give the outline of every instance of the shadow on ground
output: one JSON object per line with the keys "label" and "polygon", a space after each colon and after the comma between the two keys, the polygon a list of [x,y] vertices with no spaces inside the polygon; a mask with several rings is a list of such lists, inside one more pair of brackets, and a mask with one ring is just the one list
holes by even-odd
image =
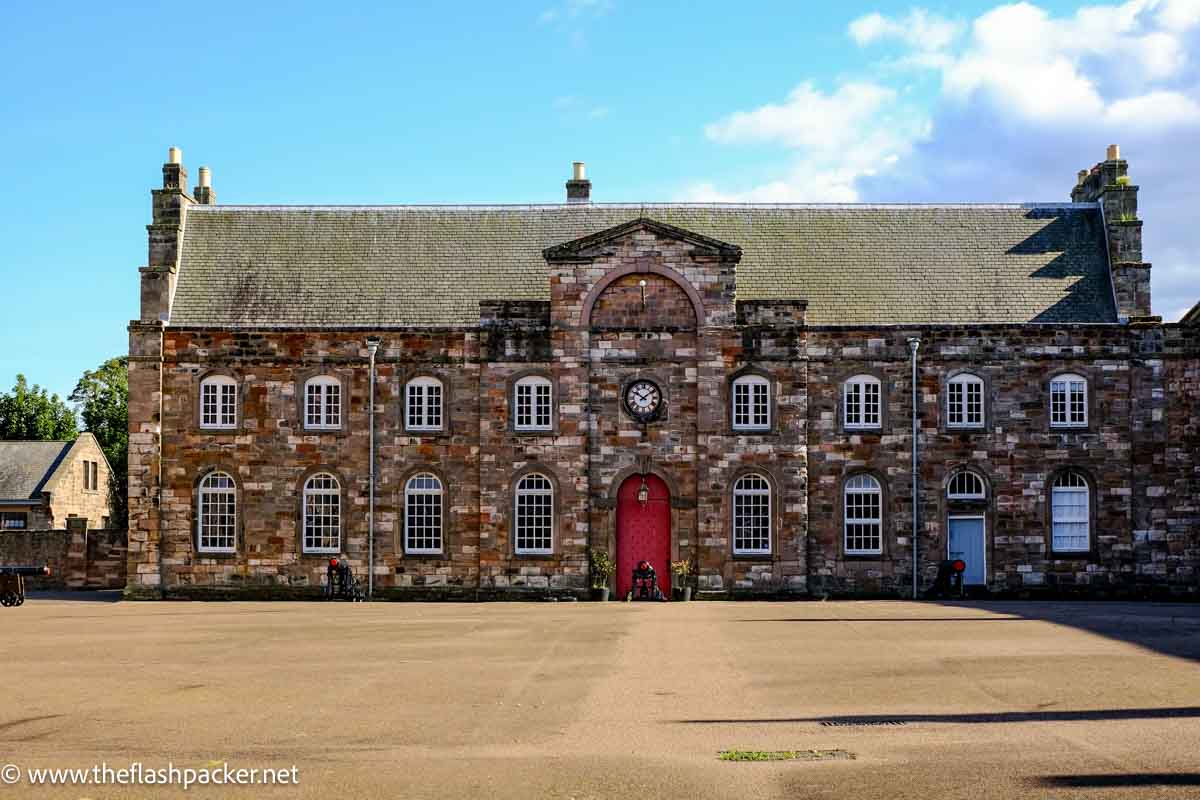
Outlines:
{"label": "shadow on ground", "polygon": [[772,718],[727,718],[674,720],[675,724],[704,725],[731,724],[782,724],[879,725],[905,723],[989,724],[1044,722],[1105,721],[1183,718],[1200,718],[1200,706],[1158,708],[1039,711],[1019,712],[867,715]]}
{"label": "shadow on ground", "polygon": [[33,602],[41,600],[64,601],[103,603],[115,603],[121,600],[123,592],[119,590],[92,590],[80,591],[58,590],[31,590],[26,593],[27,601]]}
{"label": "shadow on ground", "polygon": [[1136,773],[1089,775],[1062,775],[1044,776],[1034,781],[1037,785],[1048,788],[1111,788],[1165,786],[1200,786],[1200,774],[1193,773],[1169,772],[1167,773]]}

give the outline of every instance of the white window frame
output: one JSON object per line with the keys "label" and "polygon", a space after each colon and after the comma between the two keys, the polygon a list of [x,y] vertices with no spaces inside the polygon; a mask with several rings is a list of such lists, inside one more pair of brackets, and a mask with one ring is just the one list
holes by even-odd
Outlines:
{"label": "white window frame", "polygon": [[[872,475],[861,473],[848,478],[843,489],[843,548],[846,555],[881,555],[883,550],[883,496],[881,483]],[[851,524],[858,525],[871,525],[875,527],[878,546],[874,548],[853,548],[849,546]],[[851,495],[856,496],[875,496],[878,515],[873,517],[857,516],[851,517]]]}
{"label": "white window frame", "polygon": [[[444,485],[440,478],[432,473],[422,472],[410,477],[405,484],[404,533],[404,552],[409,555],[440,554],[444,551],[445,540],[444,535],[445,524],[444,515]],[[413,546],[413,536],[420,532],[423,539],[429,538],[429,530],[435,530],[437,546]],[[432,515],[426,515],[422,525],[413,527],[414,512],[419,508],[433,511]],[[433,481],[436,486],[418,485]]]}
{"label": "white window frame", "polygon": [[[968,469],[959,469],[952,474],[946,484],[946,500],[983,500],[987,499],[985,482],[978,474]],[[962,484],[969,480],[974,482],[974,490],[964,491]]]}
{"label": "white window frame", "polygon": [[[773,532],[773,502],[770,479],[759,473],[748,473],[737,478],[733,486],[732,519],[731,529],[733,545],[734,555],[768,555],[772,554]],[[743,504],[750,504],[749,510],[757,517],[763,509],[762,498],[765,498],[766,542],[765,547],[743,547],[738,542],[748,538],[759,538],[757,532],[751,537],[742,535],[743,521],[747,514],[738,514]]]}
{"label": "white window frame", "polygon": [[770,429],[772,420],[771,397],[771,385],[768,379],[759,375],[745,375],[735,379],[732,384],[731,401],[731,409],[732,429],[739,431],[762,431]]}
{"label": "white window frame", "polygon": [[5,512],[0,512],[0,529],[7,530],[24,530],[28,528],[28,523],[29,513],[26,511],[7,511]]}
{"label": "white window frame", "polygon": [[513,389],[513,426],[516,431],[551,431],[553,427],[554,392],[553,383],[545,376],[526,376],[515,382]]}
{"label": "white window frame", "polygon": [[[340,482],[336,476],[327,472],[321,472],[308,476],[305,480],[302,493],[302,513],[301,542],[302,552],[308,554],[337,554],[341,552],[342,536],[342,503]],[[335,540],[333,545],[310,544],[309,542],[328,537],[328,522],[323,522],[318,530],[314,521],[314,534],[310,537],[310,498],[314,507],[319,502],[324,503],[325,518],[335,517]],[[319,479],[323,485],[316,485]]]}
{"label": "white window frame", "polygon": [[[983,379],[973,373],[964,373],[953,376],[946,384],[946,428],[951,429],[971,429],[984,428],[986,424],[985,385]],[[972,388],[977,394],[977,417],[972,417]],[[956,413],[959,418],[955,420]]]}
{"label": "white window frame", "polygon": [[[1065,373],[1050,379],[1050,425],[1054,428],[1084,428],[1088,426],[1088,382],[1085,377],[1076,373]],[[1062,395],[1061,415],[1056,407],[1056,395]]]}
{"label": "white window frame", "polygon": [[[238,385],[233,378],[222,375],[213,375],[203,379],[200,384],[200,397],[199,420],[201,429],[218,430],[229,430],[237,428],[239,414]],[[208,415],[210,400],[212,416]]]}
{"label": "white window frame", "polygon": [[[882,428],[883,410],[882,382],[872,375],[860,374],[845,380],[842,390],[842,405],[843,427],[847,430],[878,430]],[[873,387],[875,391],[874,421],[870,420],[867,413],[868,387]],[[856,411],[857,419],[851,419],[851,407]]]}
{"label": "white window frame", "polygon": [[[342,426],[343,412],[343,394],[341,382],[332,376],[322,375],[310,378],[305,382],[303,404],[304,428],[308,430],[340,430]],[[313,404],[314,396],[316,401],[316,419],[313,418]]]}
{"label": "white window frame", "polygon": [[[537,471],[521,476],[514,490],[513,535],[514,553],[521,555],[552,555],[554,550],[554,524],[555,520],[554,497],[554,484],[550,477]],[[544,535],[539,531],[533,532],[524,530],[523,526],[526,522],[525,515],[531,511],[538,511],[537,517],[546,517],[546,531]],[[548,547],[532,547],[522,543],[534,538],[548,539]],[[535,497],[540,508],[526,509],[526,504],[534,502]],[[533,488],[532,483],[539,478],[544,484]],[[540,513],[544,507],[545,513]]]}
{"label": "white window frame", "polygon": [[[1051,486],[1051,553],[1087,553],[1091,551],[1091,485],[1083,475],[1075,471],[1065,471],[1056,477]],[[1084,525],[1085,543],[1083,547],[1073,546],[1059,546],[1059,525],[1076,527],[1080,524]],[[1076,502],[1069,504],[1060,501],[1060,497],[1065,501],[1068,497],[1077,499],[1082,497],[1082,503]],[[1075,509],[1077,514],[1071,515],[1066,509]],[[1070,538],[1078,538],[1078,534],[1072,534]],[[1077,512],[1082,508],[1082,518]]]}
{"label": "white window frame", "polygon": [[[236,480],[227,472],[216,470],[205,475],[200,482],[198,491],[197,526],[197,552],[202,553],[237,553],[237,538],[238,502]],[[206,540],[214,538],[206,529],[206,517],[217,516],[229,517],[212,522],[213,526],[221,529],[214,533],[221,538],[228,538],[233,542],[229,546],[206,544]],[[211,509],[207,506],[211,503],[219,503],[223,499],[228,505],[228,509]]]}
{"label": "white window frame", "polygon": [[[419,376],[408,381],[405,387],[405,429],[411,431],[426,432],[426,431],[437,432],[444,430],[445,418],[445,388],[442,380],[429,376]],[[431,402],[431,395],[436,395],[436,403]],[[413,402],[418,397],[420,402]]]}

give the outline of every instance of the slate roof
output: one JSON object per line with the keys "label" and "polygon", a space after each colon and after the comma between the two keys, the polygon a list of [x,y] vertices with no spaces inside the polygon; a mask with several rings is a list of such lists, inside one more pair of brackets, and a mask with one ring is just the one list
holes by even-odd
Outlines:
{"label": "slate roof", "polygon": [[53,441],[0,441],[0,501],[36,499],[45,484],[71,448],[73,442]]}
{"label": "slate roof", "polygon": [[584,204],[539,206],[392,206],[388,207],[268,206],[191,206],[186,213],[176,294],[169,324],[179,326],[329,327],[477,325],[480,300],[550,300],[544,249],[645,217],[741,247],[744,252],[736,274],[738,300],[807,298],[809,325],[838,325],[1117,322],[1102,223],[1096,204],[951,206],[675,205]]}

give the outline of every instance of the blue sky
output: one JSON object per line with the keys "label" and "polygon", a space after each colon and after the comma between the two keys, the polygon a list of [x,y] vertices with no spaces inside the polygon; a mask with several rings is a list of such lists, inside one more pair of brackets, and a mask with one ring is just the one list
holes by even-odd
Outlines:
{"label": "blue sky", "polygon": [[10,388],[17,372],[65,396],[82,371],[126,350],[125,324],[137,313],[138,267],[144,264],[150,196],[169,145],[180,146],[194,186],[197,166],[209,165],[220,202],[248,203],[557,202],[572,160],[586,160],[597,200],[1022,201],[1066,199],[1076,171],[1098,161],[1109,141],[1120,143],[1141,189],[1147,258],[1154,262],[1155,311],[1172,320],[1200,297],[1192,189],[1200,161],[1199,0],[1136,0],[1121,4],[1037,3],[639,3],[620,0],[533,2],[413,6],[287,3],[116,5],[33,3],[7,8],[0,43],[7,69],[0,73],[0,238],[5,302],[0,353],[0,387]]}

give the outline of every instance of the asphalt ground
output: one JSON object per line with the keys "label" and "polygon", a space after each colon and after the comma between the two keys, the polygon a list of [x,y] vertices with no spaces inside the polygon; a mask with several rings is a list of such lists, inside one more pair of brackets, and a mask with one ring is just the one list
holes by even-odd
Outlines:
{"label": "asphalt ground", "polygon": [[[1030,797],[1200,798],[1200,605],[1100,603],[963,603],[851,602],[626,604],[558,603],[426,604],[102,602],[82,595],[48,595],[0,612],[0,768],[19,767],[19,782],[0,785],[0,798],[214,797],[397,798],[1000,798]],[[29,768],[123,768],[137,762],[147,769],[296,768],[296,786],[118,786],[37,786],[30,785]],[[717,758],[721,750],[798,753],[810,760],[730,762]]]}

